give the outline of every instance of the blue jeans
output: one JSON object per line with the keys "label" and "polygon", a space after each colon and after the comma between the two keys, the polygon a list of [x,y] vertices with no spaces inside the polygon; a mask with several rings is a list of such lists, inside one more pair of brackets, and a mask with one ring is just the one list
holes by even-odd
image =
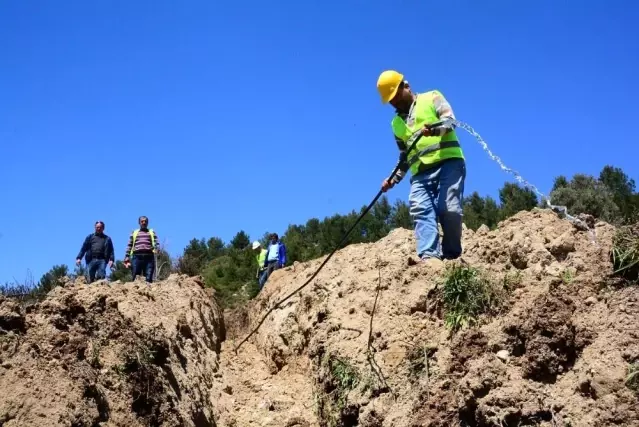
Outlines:
{"label": "blue jeans", "polygon": [[258,285],[259,283],[259,289],[261,290],[263,287],[268,277],[268,269],[264,268],[259,274]]}
{"label": "blue jeans", "polygon": [[[452,159],[445,161],[436,167],[428,169],[416,175],[411,178],[411,188],[409,197],[410,213],[415,223],[415,233],[417,241],[417,251],[421,259],[432,257],[436,258],[453,259],[458,258],[462,252],[461,240],[462,230],[462,203],[466,170],[464,159]],[[438,228],[438,220],[443,230],[443,237],[440,245]]]}
{"label": "blue jeans", "polygon": [[280,268],[279,265],[279,261],[277,260],[272,260],[274,261],[269,261],[267,262],[267,266],[263,271],[260,276],[259,280],[260,290],[261,290],[273,271],[274,271]]}
{"label": "blue jeans", "polygon": [[106,277],[106,259],[92,259],[87,266],[88,274],[88,283],[91,283],[96,280],[100,280]]}
{"label": "blue jeans", "polygon": [[133,281],[139,275],[144,275],[147,282],[151,283],[153,281],[153,277],[155,266],[154,254],[134,254],[131,259],[132,275]]}

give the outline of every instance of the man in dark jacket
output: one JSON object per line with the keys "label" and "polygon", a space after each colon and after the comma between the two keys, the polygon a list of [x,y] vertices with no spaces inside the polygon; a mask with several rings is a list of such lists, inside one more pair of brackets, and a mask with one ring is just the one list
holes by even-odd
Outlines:
{"label": "man in dark jacket", "polygon": [[88,281],[91,283],[96,280],[104,279],[106,276],[106,266],[112,267],[114,260],[114,250],[111,238],[104,233],[104,223],[98,220],[95,224],[95,232],[87,236],[76,259],[76,264],[79,265],[84,254],[89,277]]}

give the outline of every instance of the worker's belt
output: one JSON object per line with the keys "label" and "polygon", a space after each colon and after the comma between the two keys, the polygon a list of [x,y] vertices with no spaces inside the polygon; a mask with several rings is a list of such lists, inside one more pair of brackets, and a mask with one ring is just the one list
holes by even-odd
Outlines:
{"label": "worker's belt", "polygon": [[455,148],[460,147],[460,143],[457,141],[444,141],[439,143],[427,146],[427,147],[418,153],[414,155],[408,159],[408,163],[409,167],[419,159],[419,157],[423,156],[442,149],[451,148]]}

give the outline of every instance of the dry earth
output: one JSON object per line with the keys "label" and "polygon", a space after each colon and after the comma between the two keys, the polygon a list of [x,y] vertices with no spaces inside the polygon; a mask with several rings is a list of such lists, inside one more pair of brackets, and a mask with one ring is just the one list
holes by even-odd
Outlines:
{"label": "dry earth", "polygon": [[221,312],[210,292],[204,289],[193,280],[175,275],[157,286],[147,286],[144,282],[85,285],[80,283],[54,288],[43,303],[22,307],[10,300],[0,300],[0,426],[214,426],[213,405],[208,396],[219,367],[219,352],[224,333]]}
{"label": "dry earth", "polygon": [[[487,271],[495,283],[509,287],[507,303],[498,315],[482,318],[478,326],[451,335],[444,325],[442,309],[437,297],[445,265],[406,262],[415,255],[413,232],[399,229],[377,243],[348,246],[335,255],[313,282],[271,314],[252,339],[234,354],[232,349],[275,302],[308,280],[323,258],[275,272],[260,296],[245,310],[226,315],[229,338],[222,344],[223,376],[212,393],[220,423],[229,426],[494,426],[639,426],[639,399],[624,384],[629,364],[639,360],[639,288],[633,287],[615,290],[605,286],[612,267],[608,256],[615,228],[602,222],[595,225],[596,244],[589,235],[544,209],[518,213],[492,232],[485,228],[464,233],[464,262]],[[381,291],[373,319],[372,346],[375,365],[367,354],[372,309],[381,277]],[[224,398],[224,388],[234,392]]]}
{"label": "dry earth", "polygon": [[611,270],[609,255],[614,228],[604,223],[595,224],[596,244],[588,234],[546,210],[518,213],[492,232],[484,228],[464,233],[464,263],[484,270],[506,297],[498,312],[482,316],[478,324],[453,334],[446,328],[440,294],[444,269],[452,263],[413,263],[415,242],[411,231],[398,229],[376,243],[351,245],[338,252],[312,283],[269,315],[256,334],[235,352],[235,346],[276,302],[306,281],[324,259],[298,264],[275,272],[260,295],[243,308],[221,313],[212,295],[196,280],[177,275],[149,287],[143,283],[70,284],[53,290],[44,302],[23,308],[10,300],[0,300],[0,426],[236,426],[310,427],[343,426],[382,427],[445,426],[639,426],[639,398],[624,384],[629,364],[639,361],[639,287],[607,287]]}

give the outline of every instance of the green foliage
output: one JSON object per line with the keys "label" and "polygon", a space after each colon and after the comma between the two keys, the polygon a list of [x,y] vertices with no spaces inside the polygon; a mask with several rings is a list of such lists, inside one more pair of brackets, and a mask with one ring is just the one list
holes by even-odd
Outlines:
{"label": "green foliage", "polygon": [[639,201],[638,196],[635,192],[635,181],[627,176],[620,168],[607,165],[602,170],[599,177],[599,181],[603,183],[612,194],[614,202],[619,209],[620,214],[619,223],[629,224],[635,222],[639,219]]}
{"label": "green foliage", "polygon": [[[208,240],[206,245],[204,239],[192,239],[184,250],[177,263],[178,272],[190,275],[202,274],[206,285],[215,288],[222,304],[226,306],[234,306],[254,297],[259,291],[256,276],[257,271],[256,254],[250,248],[251,237],[243,231],[239,231],[226,246],[221,239],[215,237]],[[325,255],[331,251],[338,245],[346,231],[352,226],[365,207],[358,211],[352,211],[346,215],[336,214],[323,219],[311,218],[305,224],[289,225],[281,239],[287,246],[287,264],[306,261]],[[398,200],[392,206],[386,197],[382,197],[364,217],[353,231],[344,245],[355,243],[376,241],[385,236],[394,228],[399,227],[411,228],[412,224],[407,203]],[[266,248],[269,233],[264,233],[260,240]]]}
{"label": "green foliage", "polygon": [[625,226],[618,229],[613,238],[613,246],[611,252],[611,256],[614,270],[613,274],[618,275],[628,280],[636,282],[639,278],[639,226]]}
{"label": "green foliage", "polygon": [[338,410],[342,410],[345,406],[347,402],[347,396],[350,391],[355,389],[359,384],[361,380],[361,376],[357,370],[348,360],[335,357],[329,357],[327,361],[331,379],[331,381],[335,388],[336,397]]}
{"label": "green foliage", "polygon": [[122,261],[116,261],[114,267],[111,271],[110,276],[110,281],[115,281],[119,280],[123,282],[128,282],[132,281],[131,269],[126,267]]}
{"label": "green foliage", "polygon": [[[602,169],[598,179],[592,176],[583,174],[575,174],[571,180],[562,175],[556,177],[550,194],[553,204],[566,206],[571,214],[587,213],[598,219],[617,225],[634,223],[639,220],[639,193],[635,193],[635,181],[631,179],[619,168],[608,165]],[[481,197],[476,191],[466,197],[463,203],[463,220],[468,228],[475,230],[484,224],[490,229],[494,229],[499,222],[523,210],[529,210],[540,205],[540,201],[534,192],[515,183],[506,183],[499,191],[499,206],[491,196]]]}
{"label": "green foliage", "polygon": [[529,189],[525,188],[513,183],[505,183],[503,187],[499,190],[501,217],[504,219],[509,217],[521,211],[529,211],[538,205],[539,203],[536,193]]}
{"label": "green foliage", "polygon": [[447,268],[442,288],[442,296],[445,313],[445,325],[454,332],[464,327],[474,325],[477,321],[479,315],[490,312],[500,306],[504,296],[504,290],[493,285],[489,279],[475,267],[453,265]]}
{"label": "green foliage", "polygon": [[68,275],[68,265],[55,265],[46,273],[40,279],[38,287],[40,291],[46,294],[54,287],[59,285],[60,279]]}
{"label": "green foliage", "polygon": [[[227,245],[218,237],[192,239],[175,262],[164,248],[158,253],[157,278],[162,279],[175,271],[192,276],[202,275],[207,285],[216,288],[222,304],[235,305],[253,297],[258,293],[256,255],[250,248],[250,235],[240,230]],[[605,166],[597,179],[591,176],[577,174],[570,180],[563,176],[555,177],[552,194],[554,203],[566,205],[572,215],[584,212],[616,224],[639,220],[639,194],[635,192],[635,183],[620,168]],[[307,261],[327,254],[334,249],[362,211],[363,207],[345,214],[336,214],[323,219],[311,218],[304,224],[290,224],[280,239],[287,245],[287,264]],[[481,197],[476,191],[463,200],[463,220],[468,228],[475,230],[484,224],[493,230],[500,221],[522,210],[530,210],[539,203],[535,193],[514,183],[506,183],[499,191],[499,204],[491,196]],[[400,199],[391,205],[386,197],[382,197],[351,233],[343,245],[378,241],[396,227],[412,229],[413,224],[408,203]],[[60,278],[69,274],[66,266],[55,266],[35,284],[8,284],[0,288],[0,292],[29,293],[45,293],[57,284]],[[462,317],[449,319],[452,326],[471,321],[475,312],[483,307],[484,301],[474,293],[480,286],[476,284],[468,288],[457,288],[459,298],[468,298],[467,303],[452,304],[453,311]],[[618,237],[613,256],[617,270],[625,274],[637,266],[637,245]],[[117,261],[110,275],[111,280],[131,281],[131,272],[121,261]],[[268,233],[264,233],[258,240],[267,245]],[[70,277],[81,275],[86,273],[80,268]]]}
{"label": "green foliage", "polygon": [[80,264],[81,265],[76,265],[74,269],[74,273],[70,275],[70,279],[75,279],[79,277],[87,277],[88,271],[86,267],[84,265]]}
{"label": "green foliage", "polygon": [[500,221],[509,217],[523,210],[528,211],[535,207],[539,204],[538,198],[534,192],[515,183],[506,183],[499,191],[500,205],[490,196],[482,197],[476,192],[465,198],[463,202],[463,220],[467,227],[473,230],[477,230],[480,226],[484,224],[491,230],[495,228]]}
{"label": "green foliage", "polygon": [[243,231],[239,231],[233,238],[230,243],[232,248],[240,250],[246,248],[250,245],[250,239],[248,235]]}
{"label": "green foliage", "polygon": [[248,248],[240,249],[230,246],[227,249],[225,254],[214,259],[203,270],[202,275],[207,286],[212,287],[216,290],[218,298],[222,305],[231,307],[243,302],[255,296],[259,290],[255,276],[257,269],[257,264],[255,258],[255,254]]}
{"label": "green foliage", "polygon": [[391,228],[398,228],[413,229],[413,221],[410,215],[409,205],[400,200],[397,200],[394,205],[392,209],[391,218]]}
{"label": "green foliage", "polygon": [[470,196],[463,201],[463,220],[467,227],[473,230],[477,230],[480,226],[484,224],[490,229],[494,229],[501,217],[498,205],[497,204],[494,199],[489,196],[482,198],[477,192],[473,192]]}
{"label": "green foliage", "polygon": [[31,275],[22,283],[17,282],[0,285],[0,294],[3,295],[13,297],[19,300],[24,301],[41,300],[50,290],[59,285],[62,278],[69,276],[68,271],[68,266],[64,265],[55,265],[47,273],[46,272],[36,284]]}
{"label": "green foliage", "polygon": [[639,362],[635,362],[635,363],[628,366],[628,374],[625,383],[628,388],[632,390],[639,396]]}
{"label": "green foliage", "polygon": [[570,212],[574,215],[581,213],[591,214],[595,217],[611,223],[619,222],[620,218],[620,212],[619,208],[614,201],[614,195],[610,189],[597,179],[589,175],[581,174],[575,174],[571,180],[567,182],[567,185],[553,188],[550,195],[553,204],[566,206]]}

